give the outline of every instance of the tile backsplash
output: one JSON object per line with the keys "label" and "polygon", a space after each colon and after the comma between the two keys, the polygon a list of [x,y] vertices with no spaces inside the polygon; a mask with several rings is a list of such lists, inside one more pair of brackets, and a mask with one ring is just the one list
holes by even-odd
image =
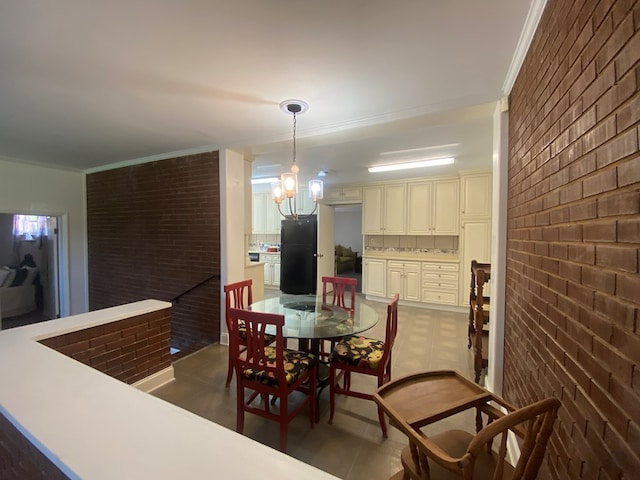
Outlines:
{"label": "tile backsplash", "polygon": [[459,236],[421,236],[399,235],[369,235],[365,237],[365,251],[417,252],[458,255]]}

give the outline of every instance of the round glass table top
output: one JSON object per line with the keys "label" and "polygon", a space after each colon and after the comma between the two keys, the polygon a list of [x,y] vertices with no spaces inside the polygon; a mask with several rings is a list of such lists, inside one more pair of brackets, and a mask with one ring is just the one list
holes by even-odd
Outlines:
{"label": "round glass table top", "polygon": [[297,295],[283,294],[276,297],[266,299],[252,303],[249,308],[254,311],[284,315],[285,321],[283,332],[284,337],[292,338],[311,339],[331,338],[360,333],[376,325],[378,321],[378,314],[372,307],[363,303],[357,304],[354,310],[346,309],[322,302],[322,295]]}

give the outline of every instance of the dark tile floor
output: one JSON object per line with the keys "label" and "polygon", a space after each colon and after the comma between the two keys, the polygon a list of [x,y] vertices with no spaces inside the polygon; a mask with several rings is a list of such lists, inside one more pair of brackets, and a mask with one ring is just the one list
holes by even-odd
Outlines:
{"label": "dark tile floor", "polygon": [[[310,430],[306,411],[292,421],[289,427],[288,454],[343,479],[350,480],[387,479],[401,468],[399,456],[407,438],[394,428],[389,428],[389,438],[383,439],[377,418],[377,411],[373,402],[354,398],[338,397],[335,417],[332,425],[327,424],[329,403],[328,389],[322,392],[320,403],[320,421]],[[394,377],[427,370],[452,369],[473,380],[472,354],[467,348],[467,323],[466,314],[414,308],[400,305],[399,310],[399,330],[393,354],[392,371]],[[175,381],[154,391],[153,395],[235,431],[236,407],[235,378],[229,388],[224,387],[227,365],[227,347],[219,344],[211,346],[175,362]],[[277,449],[278,441],[278,424],[253,415],[246,414],[244,435]],[[473,428],[474,422],[471,413],[465,413],[426,428],[427,433],[453,427],[464,429]],[[354,375],[353,384],[372,391],[376,388],[375,378]],[[384,338],[384,321],[380,321],[367,335],[376,338]],[[377,310],[381,319],[386,318],[386,303],[367,302]],[[357,302],[366,301],[359,297]]]}

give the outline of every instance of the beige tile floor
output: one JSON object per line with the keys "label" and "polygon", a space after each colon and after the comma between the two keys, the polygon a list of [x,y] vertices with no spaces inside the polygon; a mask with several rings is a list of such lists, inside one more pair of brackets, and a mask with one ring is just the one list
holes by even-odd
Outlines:
{"label": "beige tile floor", "polygon": [[[308,416],[305,411],[289,424],[288,454],[345,480],[386,479],[401,469],[399,456],[406,443],[406,437],[393,427],[389,428],[389,438],[383,439],[377,418],[377,411],[374,402],[342,396],[337,397],[336,412],[332,426],[327,423],[329,411],[328,387],[320,396],[320,419],[313,430],[309,428]],[[469,379],[473,379],[472,353],[467,349],[467,314],[415,308],[400,305],[398,334],[392,357],[392,376],[396,378],[403,375],[423,371],[445,369],[456,370]],[[235,431],[236,407],[235,378],[229,388],[224,387],[227,364],[227,346],[216,344],[175,362],[175,381],[154,391],[153,395]],[[275,448],[278,444],[278,424],[254,415],[246,414],[244,435]],[[465,413],[425,428],[426,433],[453,427],[473,431],[474,424],[472,413]],[[386,304],[366,301],[378,311],[381,321],[365,335],[377,338],[384,338],[384,320],[386,316]],[[375,378],[358,375],[353,377],[353,384],[362,389],[376,390]]]}

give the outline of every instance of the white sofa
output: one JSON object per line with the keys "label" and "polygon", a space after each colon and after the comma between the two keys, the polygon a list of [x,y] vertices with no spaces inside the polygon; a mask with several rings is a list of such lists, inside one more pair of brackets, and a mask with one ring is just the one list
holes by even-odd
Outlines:
{"label": "white sofa", "polygon": [[0,269],[0,318],[6,318],[25,314],[33,311],[37,309],[36,298],[36,286],[34,282],[39,271],[37,267],[32,267],[12,268],[5,266]]}

